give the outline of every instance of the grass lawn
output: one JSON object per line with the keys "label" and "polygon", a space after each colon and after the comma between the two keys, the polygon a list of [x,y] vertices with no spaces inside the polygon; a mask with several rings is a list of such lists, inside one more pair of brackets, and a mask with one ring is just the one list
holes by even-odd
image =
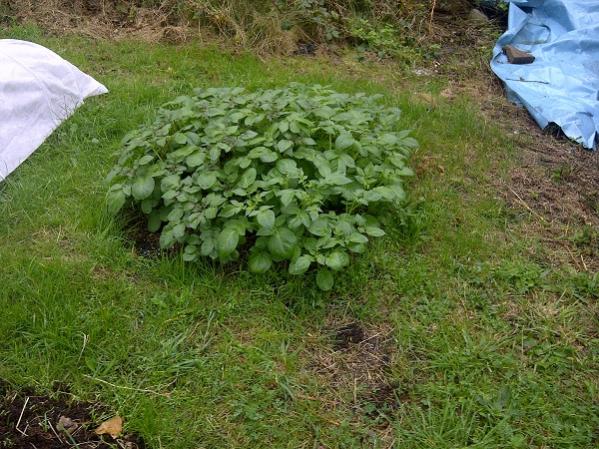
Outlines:
{"label": "grass lawn", "polygon": [[[52,49],[107,85],[111,94],[91,99],[0,187],[0,376],[15,389],[30,387],[49,394],[55,381],[68,386],[75,399],[101,401],[124,417],[127,430],[141,433],[150,448],[186,449],[201,448],[595,448],[599,440],[599,397],[598,276],[553,261],[540,236],[522,231],[536,216],[507,204],[496,188],[518,162],[516,140],[482,117],[478,104],[466,97],[450,100],[438,95],[448,81],[442,76],[417,77],[395,68],[304,57],[260,60],[250,55],[233,55],[214,48],[89,40],[76,37],[47,37],[35,29],[15,28],[0,35],[36,41]],[[331,293],[320,293],[311,278],[293,278],[281,272],[258,276],[212,263],[188,266],[178,257],[147,258],[140,256],[127,236],[127,223],[112,220],[104,210],[105,180],[124,133],[153,119],[157,106],[198,86],[245,86],[249,89],[284,85],[292,81],[327,84],[341,91],[379,93],[403,110],[403,120],[422,144],[412,163],[418,174],[410,186],[411,204],[407,213],[396,214],[386,236],[344,272]]]}

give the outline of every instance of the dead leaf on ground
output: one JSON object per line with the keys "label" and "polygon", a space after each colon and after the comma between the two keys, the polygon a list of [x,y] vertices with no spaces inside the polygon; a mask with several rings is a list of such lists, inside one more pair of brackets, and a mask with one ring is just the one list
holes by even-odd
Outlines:
{"label": "dead leaf on ground", "polygon": [[116,416],[102,423],[95,431],[96,434],[99,435],[109,434],[112,438],[116,439],[122,432],[123,428],[123,420],[120,416]]}

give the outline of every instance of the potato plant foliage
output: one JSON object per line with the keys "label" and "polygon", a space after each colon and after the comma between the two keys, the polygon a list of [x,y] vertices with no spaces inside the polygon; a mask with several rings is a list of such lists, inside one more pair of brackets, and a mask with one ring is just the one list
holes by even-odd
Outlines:
{"label": "potato plant foliage", "polygon": [[160,247],[182,246],[185,261],[196,261],[204,256],[226,262],[239,258],[241,253],[250,252],[247,261],[249,270],[257,273],[266,272],[274,263],[286,261],[289,273],[299,276],[316,267],[316,282],[323,291],[333,287],[335,273],[350,264],[350,253],[362,253],[370,239],[384,236],[379,220],[386,209],[400,206],[405,197],[403,180],[413,172],[405,165],[411,150],[417,144],[407,131],[397,131],[400,110],[383,106],[377,96],[340,94],[325,87],[293,84],[286,88],[248,92],[241,88],[196,89],[193,96],[180,97],[162,107],[154,124],[132,131],[124,139],[118,163],[109,175],[111,185],[107,198],[109,209],[115,214],[128,202],[146,214],[150,232],[160,232]]}

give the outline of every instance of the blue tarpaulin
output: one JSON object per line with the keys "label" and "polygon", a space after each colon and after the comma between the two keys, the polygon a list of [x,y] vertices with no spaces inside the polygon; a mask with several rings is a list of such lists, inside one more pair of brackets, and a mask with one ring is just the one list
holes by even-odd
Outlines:
{"label": "blue tarpaulin", "polygon": [[[491,69],[505,83],[508,99],[525,106],[542,129],[553,122],[559,126],[568,137],[588,148],[596,148],[599,141],[599,0],[511,0],[509,7],[508,28],[498,41],[494,49]],[[509,44],[536,57],[533,63],[521,65],[510,64],[501,49]]]}

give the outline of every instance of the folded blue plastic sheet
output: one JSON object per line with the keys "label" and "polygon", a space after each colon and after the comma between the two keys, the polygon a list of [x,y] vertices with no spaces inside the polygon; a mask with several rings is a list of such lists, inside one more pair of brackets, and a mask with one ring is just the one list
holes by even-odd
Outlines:
{"label": "folded blue plastic sheet", "polygon": [[[505,84],[509,99],[526,107],[542,129],[552,123],[557,124],[568,137],[588,148],[596,148],[599,141],[599,0],[511,0],[509,10],[508,29],[499,39],[494,49],[491,68]],[[509,44],[534,55],[535,61],[531,64],[521,65],[509,64],[501,48]]]}

